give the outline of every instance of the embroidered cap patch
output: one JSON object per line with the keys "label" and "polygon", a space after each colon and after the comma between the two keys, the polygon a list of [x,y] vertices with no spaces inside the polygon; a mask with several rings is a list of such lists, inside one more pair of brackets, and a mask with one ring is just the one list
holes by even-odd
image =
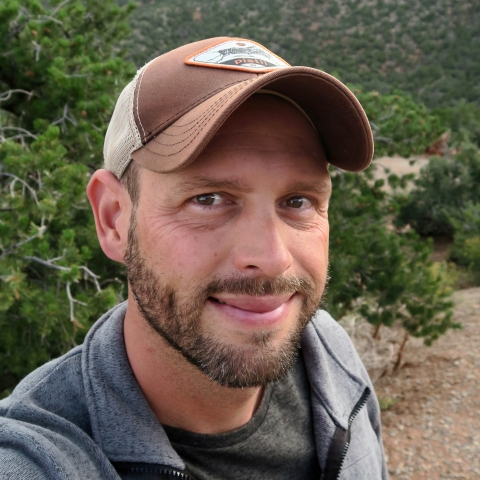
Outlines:
{"label": "embroidered cap patch", "polygon": [[266,73],[279,68],[289,67],[290,65],[270,51],[261,45],[249,40],[239,39],[233,39],[227,41],[212,45],[186,58],[184,63],[191,65],[244,71],[260,73]]}

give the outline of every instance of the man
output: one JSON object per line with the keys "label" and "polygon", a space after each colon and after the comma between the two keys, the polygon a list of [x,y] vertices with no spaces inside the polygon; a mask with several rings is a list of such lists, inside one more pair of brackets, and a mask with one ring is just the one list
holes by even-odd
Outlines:
{"label": "man", "polygon": [[305,67],[292,67],[263,47],[249,40],[220,37],[186,45],[155,59],[141,69],[119,97],[105,140],[105,168],[94,173],[87,190],[93,211],[100,243],[107,257],[127,265],[129,300],[106,313],[92,328],[83,345],[29,375],[0,406],[0,478],[57,479],[75,478],[124,479],[184,478],[189,479],[387,479],[380,429],[379,409],[368,376],[345,332],[319,307],[327,280],[328,248],[328,202],[331,191],[328,163],[353,172],[368,167],[374,148],[367,119],[357,100],[343,84],[321,71]]}

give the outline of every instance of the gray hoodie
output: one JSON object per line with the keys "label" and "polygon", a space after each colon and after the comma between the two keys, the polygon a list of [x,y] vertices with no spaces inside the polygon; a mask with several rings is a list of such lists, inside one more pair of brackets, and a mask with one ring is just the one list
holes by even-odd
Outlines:
{"label": "gray hoodie", "polygon": [[[171,445],[166,434],[150,408],[131,370],[124,345],[123,324],[126,308],[125,302],[115,307],[99,319],[87,335],[84,344],[39,368],[25,378],[9,397],[0,402],[0,479],[43,480],[89,479],[116,480],[188,478],[181,473],[186,466]],[[325,311],[318,311],[306,329],[301,346],[310,383],[316,447],[323,480],[379,480],[388,478],[380,432],[380,411],[369,378],[349,338],[341,327]]]}

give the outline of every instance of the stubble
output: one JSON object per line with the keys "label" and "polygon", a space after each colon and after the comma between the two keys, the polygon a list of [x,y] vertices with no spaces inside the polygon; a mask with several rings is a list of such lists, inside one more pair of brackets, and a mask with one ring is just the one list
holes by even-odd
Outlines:
{"label": "stubble", "polygon": [[[259,387],[278,380],[286,376],[294,364],[300,347],[303,331],[321,303],[322,295],[318,293],[316,286],[310,279],[296,276],[270,278],[248,277],[213,278],[197,287],[187,298],[170,285],[162,284],[158,276],[147,264],[141,251],[136,233],[136,220],[133,212],[130,225],[125,259],[129,284],[144,320],[173,348],[180,352],[186,360],[195,366],[212,380],[223,386],[234,388]],[[243,294],[256,296],[269,295],[298,294],[302,300],[302,305],[292,330],[284,341],[275,345],[273,339],[275,333],[271,331],[259,331],[251,334],[242,345],[225,344],[214,333],[206,331],[202,328],[202,313],[208,298],[220,293]]]}

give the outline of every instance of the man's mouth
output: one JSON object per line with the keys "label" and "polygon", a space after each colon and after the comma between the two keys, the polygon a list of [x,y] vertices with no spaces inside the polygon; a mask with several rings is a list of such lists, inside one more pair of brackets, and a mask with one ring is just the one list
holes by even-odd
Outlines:
{"label": "man's mouth", "polygon": [[295,295],[291,293],[280,295],[270,295],[260,296],[244,295],[222,294],[209,297],[210,300],[221,305],[225,305],[249,312],[258,313],[263,313],[275,311],[291,299]]}
{"label": "man's mouth", "polygon": [[209,299],[221,304],[226,304],[226,302],[224,302],[214,297],[209,297]]}

